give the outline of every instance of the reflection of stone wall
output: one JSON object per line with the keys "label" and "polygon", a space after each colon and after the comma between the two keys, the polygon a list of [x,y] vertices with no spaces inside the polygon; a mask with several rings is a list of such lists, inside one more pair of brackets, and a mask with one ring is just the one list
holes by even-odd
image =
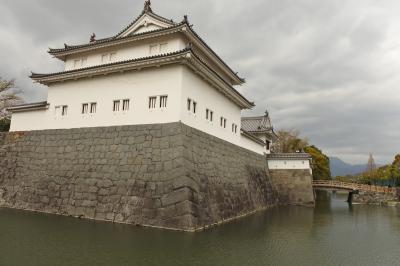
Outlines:
{"label": "reflection of stone wall", "polygon": [[313,179],[309,169],[293,169],[289,170],[287,169],[285,170],[269,170],[272,180],[278,191],[280,204],[287,205],[285,204],[304,205],[313,205],[315,202],[312,184]]}
{"label": "reflection of stone wall", "polygon": [[359,203],[372,204],[379,204],[384,205],[388,202],[391,201],[395,201],[399,200],[397,193],[385,193],[373,192],[359,191],[359,193],[357,194],[353,194],[353,202]]}
{"label": "reflection of stone wall", "polygon": [[268,177],[264,157],[179,123],[159,125],[147,125],[24,132],[8,134],[4,143],[0,149],[0,205],[7,207],[118,222],[185,230],[192,230],[229,219],[277,204],[276,193],[272,187]]}

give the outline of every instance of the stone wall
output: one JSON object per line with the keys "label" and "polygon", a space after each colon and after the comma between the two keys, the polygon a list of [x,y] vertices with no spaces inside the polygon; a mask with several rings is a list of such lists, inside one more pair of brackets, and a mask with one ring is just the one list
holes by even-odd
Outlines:
{"label": "stone wall", "polygon": [[289,204],[290,205],[314,205],[315,202],[313,189],[312,184],[313,177],[309,169],[302,169],[280,170],[273,170],[269,170],[272,180],[273,184],[275,185],[279,195],[279,203],[283,205]]}
{"label": "stone wall", "polygon": [[393,201],[399,201],[399,195],[396,194],[398,193],[383,193],[375,192],[359,191],[358,194],[353,194],[353,202],[357,203],[372,204],[386,205],[388,202]]}
{"label": "stone wall", "polygon": [[2,132],[0,132],[0,147],[4,144],[5,138],[7,134],[8,133]]}
{"label": "stone wall", "polygon": [[198,229],[275,205],[277,201],[276,192],[270,182],[264,157],[179,123],[157,125],[147,125],[61,130],[52,130],[8,133],[0,150],[0,206],[101,220],[190,231]]}
{"label": "stone wall", "polygon": [[185,126],[184,139],[184,151],[185,177],[190,185],[190,189],[194,192],[194,199],[191,207],[197,215],[195,219],[198,226],[202,226],[216,223],[236,217],[257,210],[266,208],[278,204],[277,193],[272,184],[269,176],[265,157],[214,137],[195,129]]}

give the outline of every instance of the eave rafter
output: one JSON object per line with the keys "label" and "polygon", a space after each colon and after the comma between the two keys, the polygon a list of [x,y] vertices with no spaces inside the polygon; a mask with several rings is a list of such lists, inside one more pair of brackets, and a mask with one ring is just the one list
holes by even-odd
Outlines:
{"label": "eave rafter", "polygon": [[42,74],[32,73],[31,78],[36,82],[47,85],[54,83],[91,77],[100,75],[104,75],[121,72],[139,70],[150,67],[158,67],[173,64],[184,64],[193,69],[197,74],[201,76],[222,93],[224,94],[233,101],[240,107],[243,109],[253,108],[254,104],[248,100],[237,91],[211,68],[196,55],[191,48],[186,48],[186,49],[172,53],[129,60],[125,61],[79,69],[49,74]]}
{"label": "eave rafter", "polygon": [[122,37],[116,37],[120,35],[109,38],[101,39],[91,43],[79,45],[67,45],[63,48],[57,49],[53,49],[49,48],[49,53],[53,56],[64,61],[66,60],[66,56],[81,53],[92,51],[98,49],[119,45],[141,40],[163,36],[175,33],[183,34],[189,41],[198,47],[217,65],[230,77],[235,85],[239,85],[245,83],[245,79],[239,77],[237,72],[234,72],[211,48],[193,29],[186,18],[180,23],[174,23],[174,25],[170,27]]}

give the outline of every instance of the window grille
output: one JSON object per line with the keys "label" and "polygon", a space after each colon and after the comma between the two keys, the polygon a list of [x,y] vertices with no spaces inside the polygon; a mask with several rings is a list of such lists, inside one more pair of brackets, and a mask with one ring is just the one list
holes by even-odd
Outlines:
{"label": "window grille", "polygon": [[153,109],[156,108],[156,103],[157,97],[149,97],[149,109]]}
{"label": "window grille", "polygon": [[68,115],[67,114],[68,108],[69,107],[65,105],[63,106],[62,107],[62,111],[61,115],[64,116]]}
{"label": "window grille", "polygon": [[96,113],[97,105],[97,103],[91,103],[90,108],[90,113]]}
{"label": "window grille", "polygon": [[129,110],[129,108],[130,100],[128,99],[124,99],[123,102],[123,110],[125,111]]}
{"label": "window grille", "polygon": [[87,114],[88,112],[88,104],[86,103],[84,104],[82,104],[82,114]]}
{"label": "window grille", "polygon": [[195,115],[197,107],[197,102],[193,101],[193,112]]}
{"label": "window grille", "polygon": [[119,111],[120,107],[120,100],[115,100],[113,103],[113,110],[114,112]]}
{"label": "window grille", "polygon": [[167,106],[167,102],[168,96],[160,96],[160,108],[166,108]]}

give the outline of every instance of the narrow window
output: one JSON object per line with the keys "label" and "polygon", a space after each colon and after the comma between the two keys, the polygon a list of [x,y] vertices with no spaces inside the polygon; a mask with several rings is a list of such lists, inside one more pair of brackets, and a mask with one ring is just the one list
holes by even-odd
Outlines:
{"label": "narrow window", "polygon": [[119,111],[120,107],[120,100],[115,100],[113,103],[113,110],[114,112]]}
{"label": "narrow window", "polygon": [[67,115],[68,108],[69,107],[65,105],[63,106],[62,107],[62,114],[60,115],[65,116]]}
{"label": "narrow window", "polygon": [[102,61],[103,63],[108,61],[109,55],[107,54],[103,54],[102,57]]}
{"label": "narrow window", "polygon": [[167,106],[167,102],[168,96],[160,96],[160,108],[166,108]]}
{"label": "narrow window", "polygon": [[83,104],[82,105],[82,114],[87,114],[88,112],[88,105],[89,104],[85,103]]}
{"label": "narrow window", "polygon": [[210,120],[212,123],[213,119],[213,111],[210,111]]}
{"label": "narrow window", "polygon": [[129,109],[130,100],[128,99],[124,99],[123,102],[123,111],[128,111]]}
{"label": "narrow window", "polygon": [[223,127],[226,128],[226,121],[227,121],[224,117],[223,123]]}
{"label": "narrow window", "polygon": [[193,113],[196,114],[197,104],[197,102],[193,101]]}
{"label": "narrow window", "polygon": [[56,117],[60,116],[60,111],[61,107],[59,106],[55,106],[55,116],[58,116]]}
{"label": "narrow window", "polygon": [[87,62],[87,58],[83,58],[81,61],[81,66],[86,66]]}
{"label": "narrow window", "polygon": [[206,120],[210,119],[209,118],[209,109],[206,109]]}
{"label": "narrow window", "polygon": [[232,132],[237,133],[237,125],[233,123],[232,126]]}
{"label": "narrow window", "polygon": [[220,120],[220,125],[222,128],[223,124],[223,117],[221,117]]}
{"label": "narrow window", "polygon": [[187,110],[190,111],[191,109],[191,103],[192,103],[191,99],[188,98],[187,101]]}
{"label": "narrow window", "polygon": [[90,113],[96,113],[97,105],[97,103],[91,103],[90,106]]}
{"label": "narrow window", "polygon": [[79,65],[81,61],[82,60],[74,60],[74,66],[75,68],[79,67]]}
{"label": "narrow window", "polygon": [[153,55],[157,53],[158,44],[153,44],[149,46],[149,51],[150,55]]}
{"label": "narrow window", "polygon": [[160,51],[161,53],[166,52],[168,45],[168,43],[161,43],[160,46]]}
{"label": "narrow window", "polygon": [[149,97],[149,109],[154,109],[156,107],[156,103],[157,97]]}
{"label": "narrow window", "polygon": [[110,58],[109,56],[110,62],[111,62],[115,61],[116,57],[116,53],[114,52],[115,53],[110,53]]}

